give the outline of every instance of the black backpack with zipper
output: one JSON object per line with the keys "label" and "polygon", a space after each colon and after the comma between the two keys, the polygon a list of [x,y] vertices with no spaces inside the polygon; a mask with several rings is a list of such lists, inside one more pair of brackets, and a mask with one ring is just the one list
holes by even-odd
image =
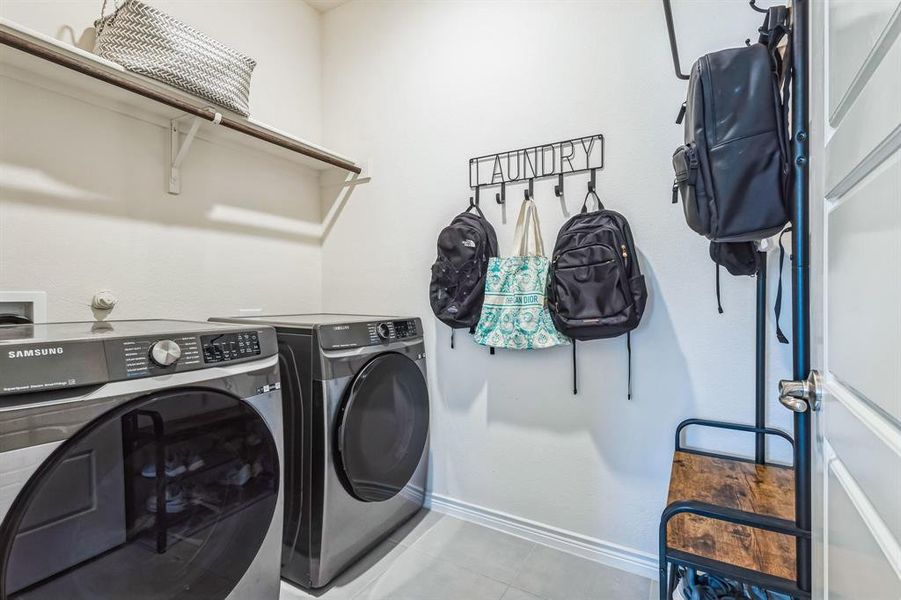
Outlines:
{"label": "black backpack with zipper", "polygon": [[705,55],[692,66],[687,97],[676,123],[684,122],[684,144],[674,152],[672,160],[674,170],[673,203],[681,192],[686,222],[694,231],[714,241],[733,242],[760,240],[779,232],[789,220],[788,193],[790,171],[786,110],[788,99],[788,74],[780,93],[780,77],[791,69],[784,63],[776,47],[788,31],[786,7],[770,8],[758,43],[742,48],[728,49]]}
{"label": "black backpack with zipper", "polygon": [[[647,291],[644,278],[641,273],[633,238],[628,221],[620,213],[605,209],[595,192],[589,192],[579,214],[570,218],[559,231],[548,273],[547,298],[553,322],[558,330],[573,340],[573,392],[577,393],[575,350],[576,340],[591,340],[615,337],[626,334],[629,354],[629,384],[628,397],[631,398],[631,347],[630,332],[637,327],[643,314],[647,299]],[[598,210],[588,212],[587,204],[592,195],[597,200]]]}
{"label": "black backpack with zipper", "polygon": [[451,223],[440,232],[437,242],[437,257],[431,269],[430,304],[436,317],[453,329],[468,328],[472,332],[480,317],[484,296],[485,280],[489,258],[498,256],[498,244],[495,230],[476,204],[471,201],[468,209],[454,218]]}

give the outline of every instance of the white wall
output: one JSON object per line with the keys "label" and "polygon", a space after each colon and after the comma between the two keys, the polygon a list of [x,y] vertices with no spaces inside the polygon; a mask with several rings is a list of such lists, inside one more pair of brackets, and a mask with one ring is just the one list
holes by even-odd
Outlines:
{"label": "white wall", "polygon": [[[268,312],[319,310],[321,250],[319,242],[267,227],[273,216],[301,222],[320,222],[318,173],[266,153],[197,140],[183,166],[181,196],[166,194],[169,137],[165,123],[148,122],[4,77],[0,79],[0,289],[39,289],[47,291],[49,320],[92,319],[88,304],[95,290],[110,288],[122,300],[110,318],[176,317],[204,319],[215,314],[234,314],[241,308],[261,308]],[[319,13],[300,0],[244,1],[222,2],[183,0],[152,3],[258,60],[252,81],[251,110],[253,117],[315,142],[321,138]],[[67,42],[91,40],[86,31],[98,15],[100,1],[3,0],[0,15]],[[257,212],[261,217],[236,224],[215,219],[230,208]]]}
{"label": "white wall", "polygon": [[[323,15],[323,141],[373,161],[374,180],[356,189],[323,247],[323,304],[330,310],[420,315],[426,325],[432,398],[432,487],[435,494],[648,553],[655,554],[658,517],[665,501],[675,424],[690,415],[753,422],[755,280],[723,278],[724,316],[716,315],[714,272],[705,241],[687,228],[679,206],[670,205],[671,153],[681,140],[681,129],[673,123],[687,86],[674,78],[661,5],[659,0],[587,2],[351,2]],[[625,339],[579,344],[580,395],[570,394],[570,348],[530,352],[499,351],[494,357],[460,333],[456,350],[449,349],[449,329],[437,325],[428,307],[427,288],[437,232],[466,206],[468,157],[603,131],[607,142],[607,166],[599,175],[600,197],[631,220],[651,297],[642,324],[633,336],[634,400],[627,402]],[[686,71],[694,55],[739,43],[755,32],[760,20],[743,1],[674,3]],[[535,183],[545,240],[553,240],[560,225],[583,202],[586,177],[569,177],[565,211],[553,194],[553,180]],[[490,191],[481,204],[498,231],[502,252],[508,252],[523,186],[509,186],[506,225]],[[788,354],[782,348],[774,352],[775,377],[787,375]],[[733,448],[736,434],[708,437],[713,447]],[[788,427],[786,411],[773,408],[774,420]]]}

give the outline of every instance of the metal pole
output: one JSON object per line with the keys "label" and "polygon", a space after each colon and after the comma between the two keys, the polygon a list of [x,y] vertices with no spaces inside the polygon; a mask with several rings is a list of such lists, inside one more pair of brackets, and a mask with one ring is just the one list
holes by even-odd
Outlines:
{"label": "metal pole", "polygon": [[689,80],[689,75],[682,73],[681,68],[677,45],[671,7],[670,0],[662,0],[667,27],[671,51],[675,74],[678,79],[685,80]]}
{"label": "metal pole", "polygon": [[[758,256],[760,266],[757,275],[756,339],[756,376],[755,399],[755,427],[761,429],[766,426],[766,322],[767,300],[767,254],[759,251]],[[755,463],[763,465],[766,460],[766,434],[760,431],[755,434]]]}
{"label": "metal pole", "polygon": [[[792,58],[793,73],[792,88],[792,123],[793,179],[792,218],[793,227],[792,250],[793,378],[799,381],[807,379],[810,367],[809,330],[809,218],[808,149],[809,133],[808,94],[809,90],[808,69],[808,0],[795,0],[793,5]],[[804,413],[794,413],[795,521],[798,528],[807,531],[811,531],[811,417],[809,408]],[[797,584],[802,591],[811,591],[811,539],[798,538],[796,542]]]}

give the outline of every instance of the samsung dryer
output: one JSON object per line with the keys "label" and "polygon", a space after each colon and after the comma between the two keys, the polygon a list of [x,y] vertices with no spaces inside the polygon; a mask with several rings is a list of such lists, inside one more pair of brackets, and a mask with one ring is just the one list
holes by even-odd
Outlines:
{"label": "samsung dryer", "polygon": [[428,462],[429,404],[421,320],[414,318],[329,314],[311,314],[225,319],[234,323],[271,325],[277,329],[282,373],[286,448],[286,520],[281,574],[287,581],[306,587],[321,588],[420,509],[424,500]]}
{"label": "samsung dryer", "polygon": [[0,597],[11,600],[73,600],[276,599],[280,596],[279,563],[282,528],[281,446],[283,429],[275,331],[262,325],[229,325],[175,321],[120,321],[116,322],[0,325],[0,544]]}

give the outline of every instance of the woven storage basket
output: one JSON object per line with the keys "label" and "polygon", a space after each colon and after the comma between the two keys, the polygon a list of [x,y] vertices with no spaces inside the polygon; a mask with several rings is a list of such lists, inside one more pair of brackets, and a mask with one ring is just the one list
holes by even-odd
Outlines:
{"label": "woven storage basket", "polygon": [[250,80],[256,61],[232,49],[157,9],[136,0],[127,0],[110,15],[103,16],[94,23],[97,33],[95,54],[121,65],[130,71],[144,75],[181,89],[246,116],[249,112]]}

